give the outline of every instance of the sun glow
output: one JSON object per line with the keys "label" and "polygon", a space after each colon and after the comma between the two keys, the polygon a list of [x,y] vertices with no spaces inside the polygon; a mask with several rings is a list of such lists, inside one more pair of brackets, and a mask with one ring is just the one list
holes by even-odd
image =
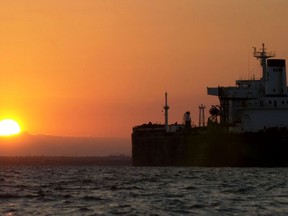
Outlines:
{"label": "sun glow", "polygon": [[4,119],[0,121],[0,136],[7,136],[16,135],[20,133],[21,131],[20,124],[19,126],[18,122],[12,119]]}

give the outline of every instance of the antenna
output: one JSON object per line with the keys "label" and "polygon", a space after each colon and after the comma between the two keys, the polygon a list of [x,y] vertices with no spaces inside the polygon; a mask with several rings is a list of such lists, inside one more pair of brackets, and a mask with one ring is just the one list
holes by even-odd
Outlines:
{"label": "antenna", "polygon": [[257,47],[253,47],[254,51],[254,57],[257,57],[255,58],[260,59],[260,61],[262,68],[262,80],[266,81],[265,80],[267,79],[266,74],[266,70],[267,66],[266,61],[268,58],[275,57],[275,53],[273,52],[266,52],[265,44],[263,42],[262,45],[262,50],[261,48],[258,52],[256,48]]}

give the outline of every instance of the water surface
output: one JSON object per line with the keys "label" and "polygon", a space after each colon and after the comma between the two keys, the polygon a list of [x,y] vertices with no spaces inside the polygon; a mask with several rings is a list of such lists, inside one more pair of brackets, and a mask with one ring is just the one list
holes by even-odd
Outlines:
{"label": "water surface", "polygon": [[232,168],[162,167],[141,167],[121,166],[117,167],[101,166],[4,166],[0,167],[0,215],[7,215],[120,215],[253,215],[288,215],[288,187],[287,182],[288,168]]}

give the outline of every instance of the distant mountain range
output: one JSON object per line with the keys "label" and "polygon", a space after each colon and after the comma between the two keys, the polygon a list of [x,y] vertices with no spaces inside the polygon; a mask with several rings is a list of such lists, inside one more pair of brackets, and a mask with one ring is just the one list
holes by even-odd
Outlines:
{"label": "distant mountain range", "polygon": [[131,155],[131,140],[128,138],[111,138],[89,137],[54,136],[48,135],[32,135],[27,133],[23,133],[19,135],[12,137],[0,137],[0,156],[98,156],[121,155]]}
{"label": "distant mountain range", "polygon": [[11,166],[21,165],[21,166],[25,165],[26,166],[88,166],[92,165],[99,166],[131,166],[132,164],[132,158],[127,156],[123,156],[118,156],[96,157],[87,157],[81,156],[77,157],[69,156],[17,156],[0,156],[0,166],[6,165]]}

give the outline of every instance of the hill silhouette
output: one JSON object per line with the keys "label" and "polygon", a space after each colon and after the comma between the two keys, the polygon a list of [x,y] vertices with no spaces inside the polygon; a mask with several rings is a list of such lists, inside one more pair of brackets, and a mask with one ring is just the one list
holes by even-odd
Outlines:
{"label": "hill silhouette", "polygon": [[75,157],[84,156],[98,156],[121,155],[131,155],[131,142],[129,138],[125,138],[81,137],[62,136],[40,135],[33,135],[26,133],[19,134],[21,135],[10,137],[0,137],[0,156],[71,156]]}

